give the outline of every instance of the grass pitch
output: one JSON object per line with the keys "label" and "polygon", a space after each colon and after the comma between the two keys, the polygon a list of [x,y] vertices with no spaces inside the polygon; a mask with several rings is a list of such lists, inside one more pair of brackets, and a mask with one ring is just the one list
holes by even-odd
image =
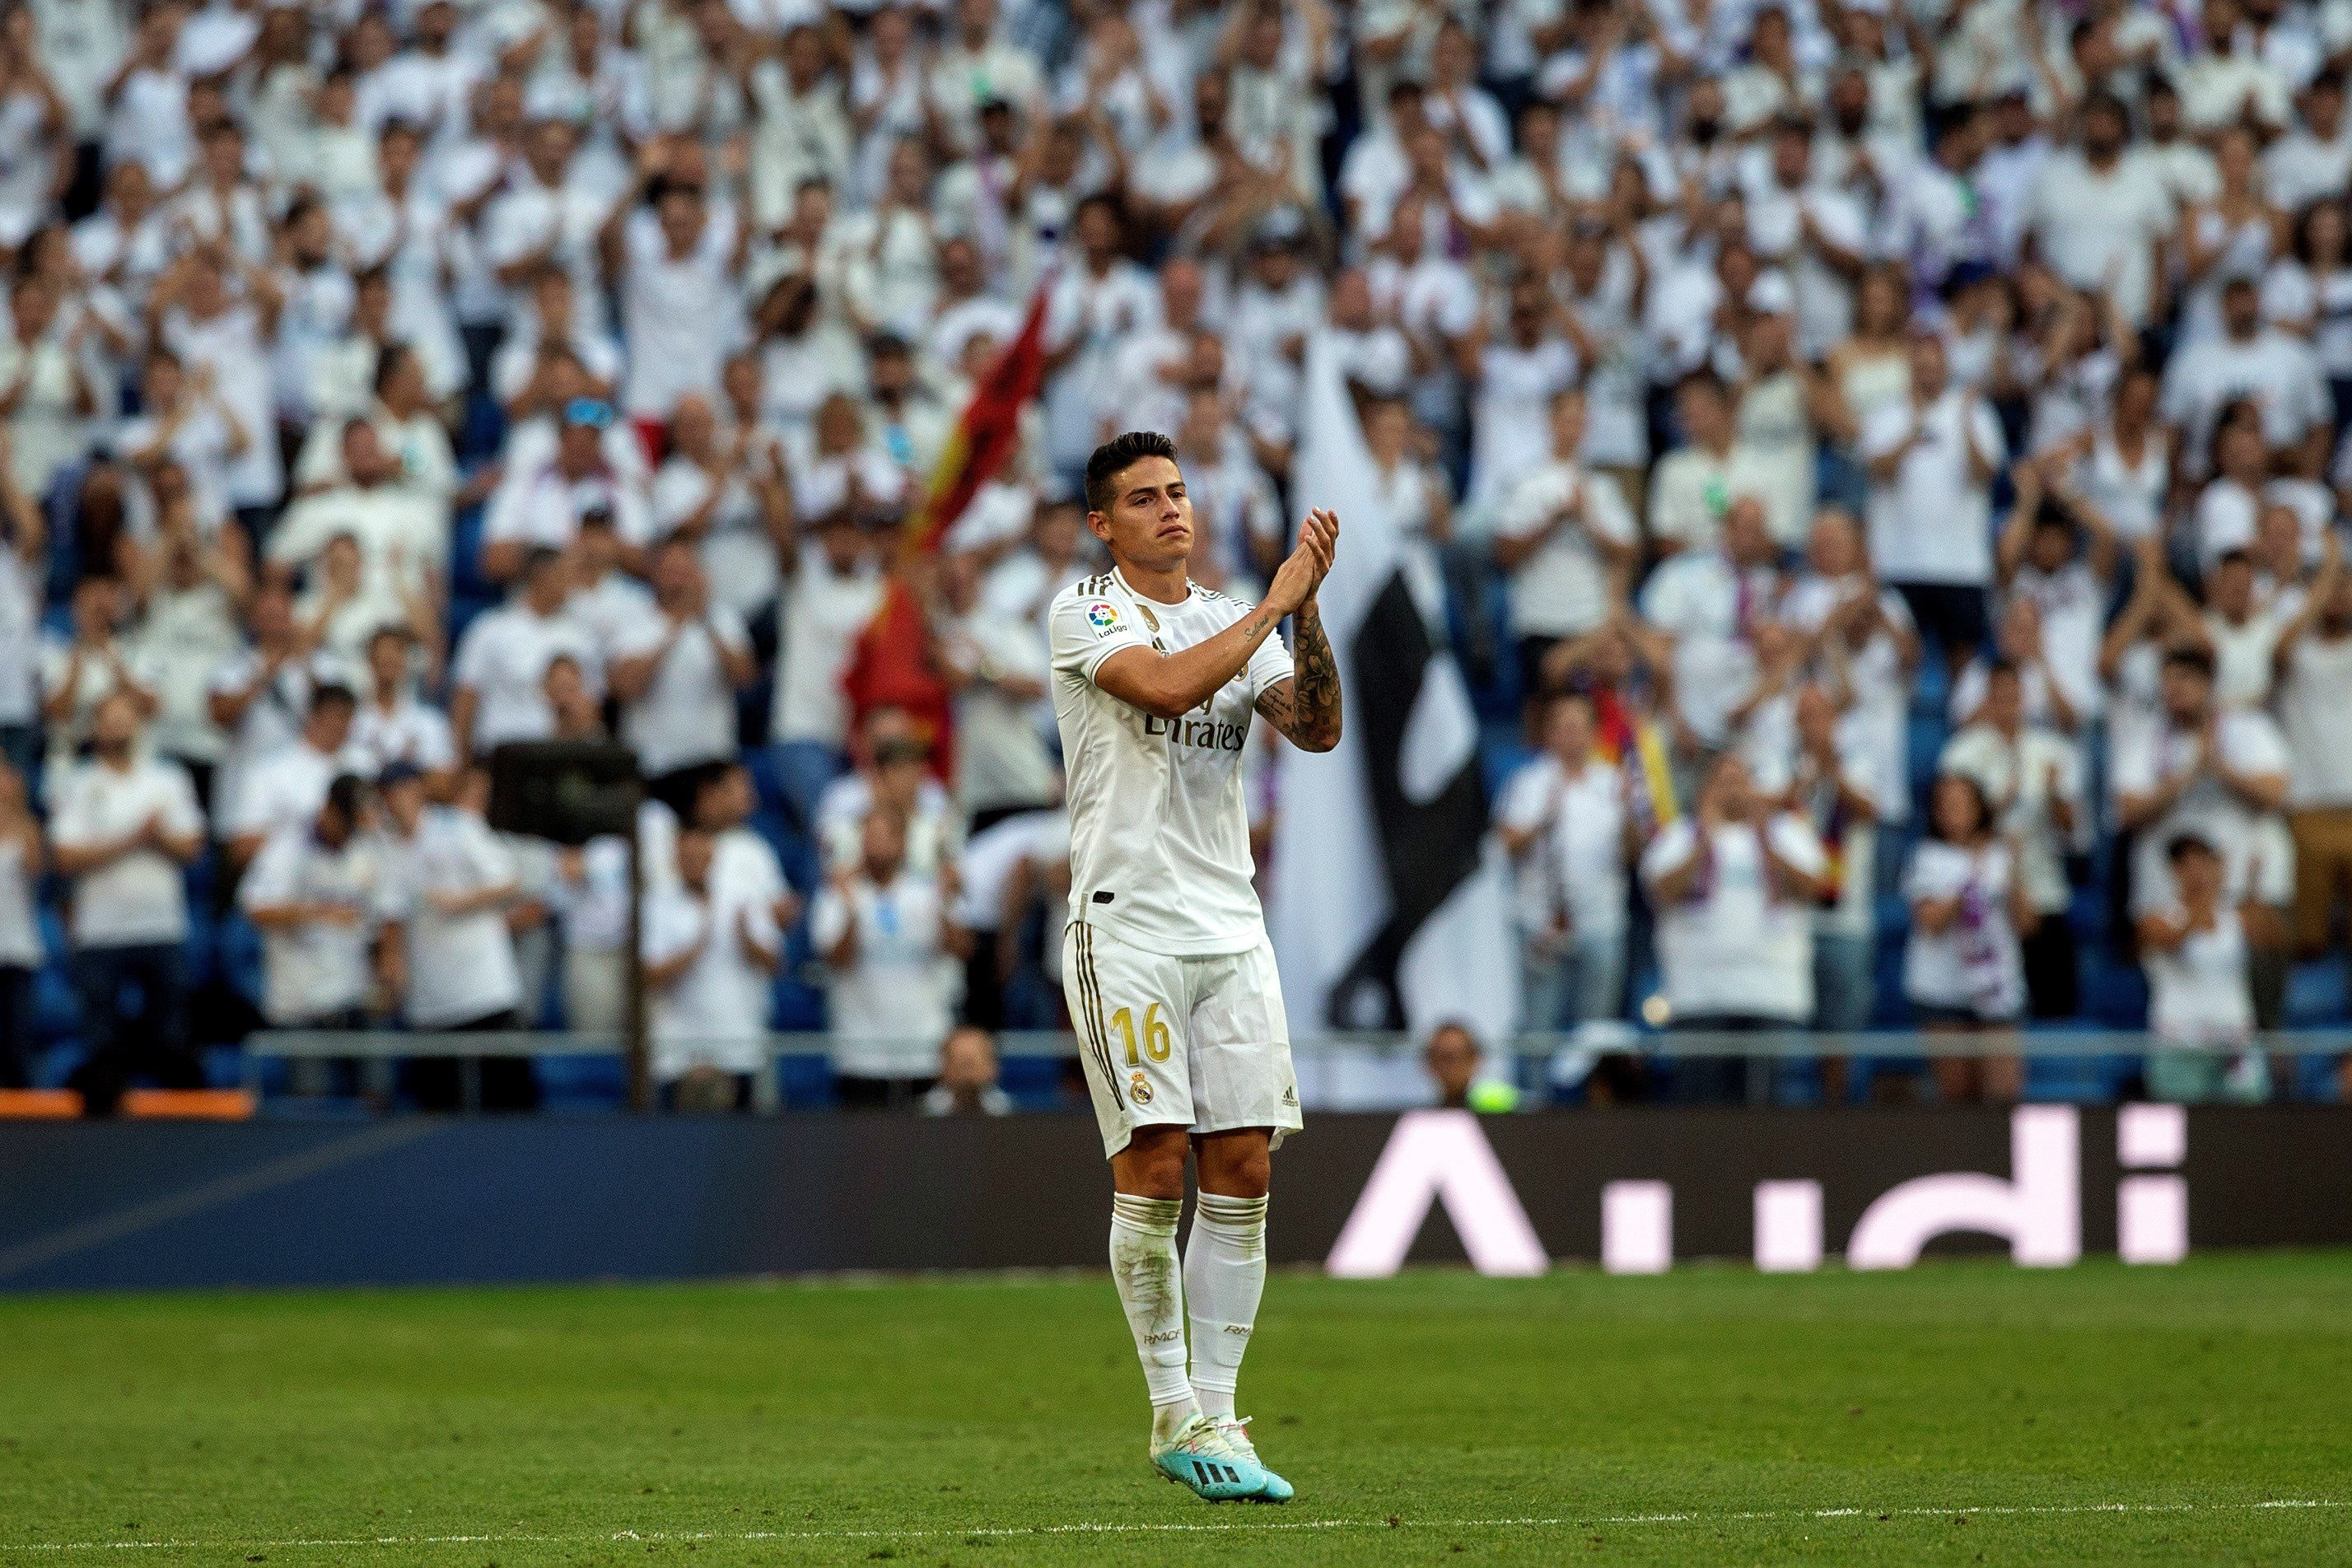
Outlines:
{"label": "grass pitch", "polygon": [[1768,1277],[1724,1268],[1634,1280],[1572,1271],[1517,1283],[1433,1271],[1374,1285],[1276,1277],[1243,1386],[1264,1452],[1300,1492],[1287,1509],[1202,1506],[1145,1470],[1141,1379],[1105,1279],[0,1300],[0,1564],[496,1564],[646,1563],[1153,1563],[1227,1556],[1246,1563],[2352,1563],[2352,1254],[2203,1257],[2178,1268],[2023,1271],[1995,1262],[1939,1262],[1902,1275]]}

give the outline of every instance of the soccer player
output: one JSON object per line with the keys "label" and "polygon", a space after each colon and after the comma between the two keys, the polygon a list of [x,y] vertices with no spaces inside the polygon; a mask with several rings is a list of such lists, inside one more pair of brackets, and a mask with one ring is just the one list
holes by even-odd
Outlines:
{"label": "soccer player", "polygon": [[[1286,1500],[1294,1489],[1261,1464],[1235,1411],[1235,1381],[1264,1288],[1271,1150],[1302,1122],[1277,976],[1255,892],[1240,765],[1254,712],[1304,749],[1328,752],[1340,738],[1340,687],[1315,597],[1338,547],[1339,518],[1316,510],[1257,606],[1190,583],[1194,519],[1172,441],[1157,432],[1128,432],[1092,453],[1086,480],[1088,527],[1105,542],[1114,567],[1057,594],[1049,609],[1055,705],[1068,773],[1072,879],[1063,978],[1115,1184],[1109,1261],[1144,1370],[1153,1416],[1148,1453],[1158,1470],[1207,1500]],[[1181,1262],[1176,1239],[1188,1143],[1197,1160],[1199,1197]],[[1294,617],[1294,651],[1273,634],[1285,616]]]}

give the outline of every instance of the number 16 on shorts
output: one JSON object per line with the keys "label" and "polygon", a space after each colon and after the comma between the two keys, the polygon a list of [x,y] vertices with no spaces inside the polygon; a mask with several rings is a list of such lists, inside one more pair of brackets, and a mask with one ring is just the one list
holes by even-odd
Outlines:
{"label": "number 16 on shorts", "polygon": [[1190,1068],[1177,1030],[1185,1021],[1181,1011],[1181,961],[1129,948],[1091,925],[1074,921],[1066,930],[1064,973],[1066,997],[1080,1043],[1082,1061],[1108,1154],[1125,1147],[1135,1127],[1158,1124],[1192,1125],[1193,1118]]}
{"label": "number 16 on shorts", "polygon": [[1146,952],[1120,942],[1096,925],[1074,921],[1066,931],[1063,979],[1070,1015],[1080,1037],[1081,1056],[1108,1154],[1121,1150],[1137,1126],[1171,1123],[1203,1132],[1246,1127],[1295,1130],[1301,1124],[1281,999],[1270,949],[1264,942],[1240,953],[1180,957]]}

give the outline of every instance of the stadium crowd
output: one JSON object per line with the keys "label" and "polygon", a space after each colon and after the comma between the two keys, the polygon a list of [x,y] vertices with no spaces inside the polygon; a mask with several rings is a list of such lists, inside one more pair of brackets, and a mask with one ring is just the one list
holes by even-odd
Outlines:
{"label": "stadium crowd", "polygon": [[[2026,1018],[2154,1028],[2149,1089],[2192,1099],[2352,1090],[2239,1048],[2255,1028],[2344,1017],[2336,910],[2352,864],[2352,587],[2340,548],[2352,415],[2352,4],[2345,0],[25,0],[0,12],[0,1084],[68,1079],[102,1109],[128,1081],[201,1082],[203,1047],[272,1026],[610,1030],[621,1018],[630,909],[619,841],[562,850],[488,826],[486,758],[508,741],[618,737],[654,781],[642,924],[658,1074],[685,1104],[740,1103],[765,1026],[819,1028],[842,1103],[1003,1110],[988,1029],[1061,1026],[1056,902],[1067,879],[1042,606],[1099,564],[1079,484],[1090,447],[1127,426],[1176,437],[1202,535],[1194,576],[1246,595],[1287,545],[1305,344],[1328,337],[1358,392],[1381,493],[1435,591],[1486,727],[1497,831],[1513,859],[1527,1025],[2011,1028]],[[1046,376],[1018,449],[913,581],[951,721],[878,700],[851,677],[899,536],[975,384],[1043,290]],[[2014,1096],[2021,1069],[1999,1054],[1938,1060],[1941,1096]],[[523,1058],[487,1065],[486,1103],[532,1104],[542,1076]],[[1608,1058],[1573,1092],[1637,1097],[1655,1074]],[[1676,1092],[1739,1094],[1736,1062],[1675,1068]],[[446,1105],[457,1079],[418,1061],[397,1092]]]}

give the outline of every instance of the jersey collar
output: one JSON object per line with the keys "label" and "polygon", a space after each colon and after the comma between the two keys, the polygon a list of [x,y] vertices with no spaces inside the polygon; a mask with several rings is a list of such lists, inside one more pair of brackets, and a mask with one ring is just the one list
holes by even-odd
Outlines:
{"label": "jersey collar", "polygon": [[1171,604],[1164,603],[1139,593],[1124,575],[1123,569],[1114,564],[1112,576],[1121,589],[1140,605],[1146,605],[1165,610],[1171,610],[1192,602],[1200,591],[1187,575],[1187,593],[1185,598]]}

